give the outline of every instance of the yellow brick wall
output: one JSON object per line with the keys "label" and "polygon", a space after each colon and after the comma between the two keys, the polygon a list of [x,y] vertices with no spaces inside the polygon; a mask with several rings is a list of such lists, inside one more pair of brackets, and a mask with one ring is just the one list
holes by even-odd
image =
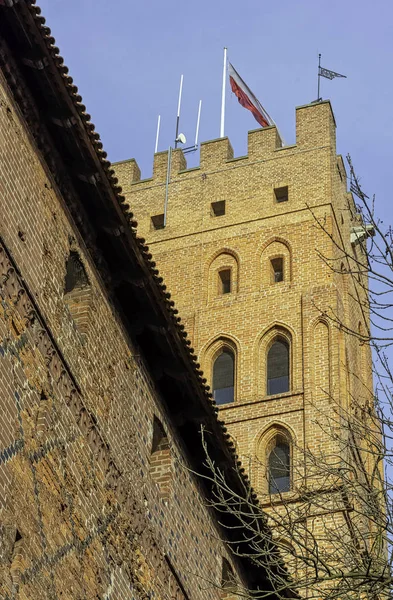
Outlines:
{"label": "yellow brick wall", "polygon": [[[229,140],[224,138],[201,144],[200,167],[186,170],[181,149],[174,151],[168,190],[166,229],[152,230],[151,216],[164,212],[167,152],[155,154],[152,179],[141,181],[135,160],[114,165],[120,182],[139,223],[139,231],[147,240],[162,276],[176,304],[207,378],[211,382],[213,352],[224,339],[236,350],[235,403],[221,406],[220,413],[236,443],[246,465],[262,452],[264,433],[272,426],[286,426],[299,450],[308,445],[314,452],[336,453],[335,441],[317,424],[330,411],[329,402],[347,407],[350,393],[358,393],[357,376],[361,359],[367,382],[372,382],[368,348],[360,348],[357,340],[343,335],[323,313],[328,312],[348,321],[355,330],[361,318],[358,306],[350,297],[353,284],[328,266],[330,260],[336,269],[340,259],[335,242],[341,243],[351,252],[350,229],[357,221],[353,199],[346,191],[346,177],[342,159],[336,155],[335,122],[330,101],[296,108],[296,145],[281,148],[276,127],[251,131],[248,135],[248,154],[235,159]],[[284,329],[291,338],[291,391],[277,396],[266,396],[266,351],[273,332]],[[218,270],[224,267],[232,269],[233,284],[231,294],[217,295]],[[270,260],[277,256],[284,257],[284,282],[272,282]],[[264,489],[264,469],[252,469],[252,482],[261,493]],[[218,217],[212,215],[211,202],[226,201],[226,214]],[[288,202],[277,203],[274,188],[288,186]]]}

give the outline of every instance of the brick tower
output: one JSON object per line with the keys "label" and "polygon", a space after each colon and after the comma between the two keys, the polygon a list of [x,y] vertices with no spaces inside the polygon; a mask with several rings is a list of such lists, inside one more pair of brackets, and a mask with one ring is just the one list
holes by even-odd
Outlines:
{"label": "brick tower", "polygon": [[[336,155],[335,120],[329,100],[300,107],[296,109],[296,145],[283,146],[275,126],[248,132],[248,155],[235,158],[228,138],[214,140],[201,144],[200,167],[187,169],[181,149],[173,152],[170,183],[166,186],[168,152],[155,154],[153,178],[142,180],[135,160],[115,164],[116,174],[137,217],[141,234],[146,238],[165,283],[173,297],[225,421],[243,459],[251,457],[251,481],[268,506],[277,491],[283,497],[291,492],[295,454],[304,447],[327,456],[335,452],[333,439],[318,423],[332,402],[350,412],[351,398],[358,397],[371,387],[370,351],[353,337],[344,335],[325,315],[334,314],[356,331],[368,330],[368,324],[348,289],[354,284],[346,279],[335,242],[354,253],[362,251],[353,232],[361,226],[351,194],[347,193],[345,168],[341,157]],[[167,203],[164,227],[164,208]]]}

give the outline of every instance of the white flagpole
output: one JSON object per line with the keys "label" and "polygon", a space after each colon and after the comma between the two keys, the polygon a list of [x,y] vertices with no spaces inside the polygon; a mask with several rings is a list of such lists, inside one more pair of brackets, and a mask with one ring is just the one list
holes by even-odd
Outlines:
{"label": "white flagpole", "polygon": [[160,115],[158,116],[157,129],[156,136],[155,149],[155,153],[159,152],[158,151],[159,132],[160,130]]}
{"label": "white flagpole", "polygon": [[224,138],[225,111],[225,99],[226,81],[227,59],[227,49],[228,48],[224,47],[224,59],[223,68],[222,89],[221,110],[220,133],[220,138]]}

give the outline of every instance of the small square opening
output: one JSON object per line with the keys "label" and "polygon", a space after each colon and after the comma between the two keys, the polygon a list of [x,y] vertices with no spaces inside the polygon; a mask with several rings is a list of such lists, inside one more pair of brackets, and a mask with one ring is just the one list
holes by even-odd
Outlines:
{"label": "small square opening", "polygon": [[158,214],[160,215],[155,215],[151,217],[151,229],[157,230],[165,228],[164,227],[164,214]]}
{"label": "small square opening", "polygon": [[281,282],[284,280],[283,259],[282,257],[278,257],[271,260],[272,282],[275,283]]}
{"label": "small square opening", "polygon": [[288,186],[283,186],[285,187],[276,188],[274,189],[275,199],[278,203],[284,202],[288,201]]}
{"label": "small square opening", "polygon": [[219,271],[219,294],[221,295],[231,293],[231,269],[226,269]]}
{"label": "small square opening", "polygon": [[221,216],[225,215],[225,208],[226,210],[225,204],[225,200],[221,201],[212,202],[211,205],[211,215],[215,217]]}

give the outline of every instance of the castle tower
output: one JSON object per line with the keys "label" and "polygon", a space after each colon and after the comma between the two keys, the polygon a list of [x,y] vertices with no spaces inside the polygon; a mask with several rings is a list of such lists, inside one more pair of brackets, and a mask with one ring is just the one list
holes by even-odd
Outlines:
{"label": "castle tower", "polygon": [[[360,225],[352,195],[347,193],[345,168],[341,157],[336,155],[335,120],[329,100],[296,108],[296,145],[283,147],[275,126],[248,132],[248,155],[235,158],[229,140],[225,138],[202,143],[199,167],[187,169],[182,151],[174,150],[169,185],[166,190],[167,152],[155,154],[152,179],[140,180],[139,168],[133,160],[115,164],[116,174],[139,223],[139,230],[146,239],[166,285],[172,295],[220,409],[220,414],[236,442],[240,457],[251,457],[251,481],[268,506],[275,493],[290,494],[296,453],[305,448],[328,457],[336,452],[334,438],[320,424],[332,403],[346,411],[351,411],[351,398],[365,396],[364,389],[371,390],[371,366],[369,349],[353,337],[344,335],[326,315],[334,315],[356,331],[368,331],[367,318],[352,298],[338,246],[344,245],[348,252],[361,253],[361,247],[351,244],[351,230]],[[167,196],[166,223],[164,228],[164,204]]]}

